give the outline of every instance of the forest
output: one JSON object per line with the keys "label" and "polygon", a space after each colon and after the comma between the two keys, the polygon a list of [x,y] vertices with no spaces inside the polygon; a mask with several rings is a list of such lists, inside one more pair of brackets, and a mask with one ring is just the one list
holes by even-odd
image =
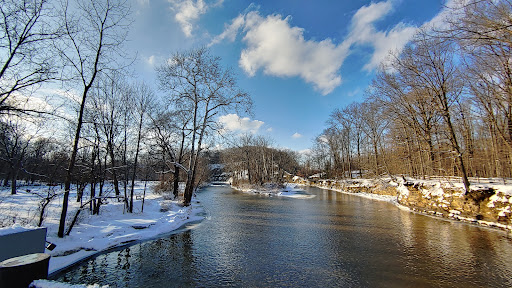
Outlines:
{"label": "forest", "polygon": [[[103,197],[116,197],[124,201],[128,211],[132,211],[135,180],[161,180],[160,188],[178,196],[181,182],[184,204],[189,205],[194,192],[201,183],[208,181],[210,165],[222,163],[224,172],[232,176],[234,184],[245,183],[261,185],[268,182],[282,183],[287,175],[309,176],[320,173],[327,178],[379,177],[390,175],[407,175],[411,177],[456,176],[470,189],[469,177],[512,178],[512,15],[512,1],[462,1],[454,8],[451,22],[442,27],[422,27],[402,51],[393,51],[377,72],[362,101],[334,109],[328,117],[325,128],[314,140],[309,153],[302,154],[273,145],[272,139],[252,134],[228,135],[218,121],[219,116],[232,112],[251,114],[252,97],[238,86],[236,75],[205,47],[169,54],[168,60],[156,66],[158,92],[152,86],[140,81],[130,67],[136,56],[127,54],[125,47],[132,17],[127,0],[94,1],[7,0],[2,3],[0,25],[0,153],[2,185],[11,187],[11,194],[16,194],[19,181],[63,187],[63,196],[49,189],[47,195],[39,195],[48,203],[62,196],[62,211],[58,236],[64,236],[69,193],[73,184],[77,190],[77,201],[94,214],[98,214]],[[104,189],[106,182],[113,184],[113,191]]]}

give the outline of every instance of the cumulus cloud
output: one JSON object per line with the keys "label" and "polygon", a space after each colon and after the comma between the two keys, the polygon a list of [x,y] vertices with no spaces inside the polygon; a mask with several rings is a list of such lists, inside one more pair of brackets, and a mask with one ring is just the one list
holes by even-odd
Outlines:
{"label": "cumulus cloud", "polygon": [[238,34],[240,29],[242,28],[245,23],[245,15],[242,15],[242,14],[232,20],[231,24],[227,25],[225,25],[224,31],[220,34],[215,37],[214,38],[208,46],[213,46],[211,45],[217,44],[221,42],[225,39],[227,39],[231,42],[233,42]]}
{"label": "cumulus cloud", "polygon": [[297,139],[303,137],[303,135],[297,132],[293,134],[292,137],[292,138]]}
{"label": "cumulus cloud", "polygon": [[[254,76],[261,69],[265,74],[280,77],[300,77],[306,82],[311,84],[324,95],[329,94],[343,82],[339,71],[347,56],[358,46],[370,47],[373,51],[367,63],[363,66],[364,70],[370,71],[376,68],[387,59],[390,51],[401,51],[414,35],[418,28],[401,22],[395,25],[386,31],[378,30],[375,23],[383,18],[393,11],[393,5],[398,1],[388,0],[389,1],[374,2],[357,10],[351,19],[348,36],[340,43],[335,43],[329,38],[319,41],[304,39],[304,28],[290,25],[290,16],[286,17],[276,14],[264,16],[258,11],[249,11],[239,15],[226,25],[224,31],[212,39],[210,46],[225,40],[233,42],[239,34],[243,35],[242,40],[246,46],[241,52],[239,63],[240,67],[250,76]],[[446,8],[428,23],[424,24],[441,25],[446,17],[448,8]],[[448,0],[448,5],[453,2],[456,0]]]}
{"label": "cumulus cloud", "polygon": [[195,0],[197,1],[189,0],[169,0],[173,8],[176,12],[175,19],[179,24],[182,30],[186,37],[191,37],[195,22],[199,19],[202,14],[206,13],[208,6],[203,0]]}
{"label": "cumulus cloud", "polygon": [[308,83],[313,84],[315,88],[325,95],[333,91],[342,81],[338,72],[348,53],[348,45],[335,45],[329,38],[319,42],[304,39],[302,28],[290,26],[289,17],[283,19],[281,15],[270,15],[263,18],[256,10],[246,14],[244,29],[245,35],[242,39],[248,47],[242,51],[239,63],[240,67],[250,76],[254,76],[260,68],[268,75],[287,77],[299,76]]}
{"label": "cumulus cloud", "polygon": [[470,1],[466,0],[461,1],[459,0],[447,0],[444,4],[444,8],[434,18],[427,22],[421,26],[428,28],[433,28],[444,29],[448,28],[450,20],[454,20],[458,18],[463,17],[464,13],[464,9],[459,9],[463,7]]}
{"label": "cumulus cloud", "polygon": [[373,23],[389,13],[392,9],[392,4],[390,0],[385,2],[372,3],[368,6],[363,6],[356,12],[352,18],[351,23],[351,31],[348,38],[348,41],[353,43],[357,42],[362,43],[368,42],[372,42],[372,38],[376,31]]}
{"label": "cumulus cloud", "polygon": [[256,133],[259,129],[265,122],[257,120],[252,120],[247,117],[242,118],[235,114],[228,114],[226,115],[220,116],[218,121],[222,125],[225,132],[229,131],[236,132],[247,132]]}
{"label": "cumulus cloud", "polygon": [[414,31],[413,27],[408,27],[403,24],[399,24],[389,31],[377,31],[373,23],[388,14],[392,9],[392,1],[386,1],[363,6],[353,15],[349,36],[342,42],[337,44],[328,38],[320,41],[308,40],[304,38],[304,29],[290,24],[290,17],[283,17],[278,14],[263,16],[257,11],[252,11],[240,15],[232,20],[230,24],[225,25],[224,31],[212,39],[210,46],[225,40],[234,41],[241,30],[246,48],[242,50],[239,62],[240,67],[250,76],[254,76],[260,69],[268,75],[282,77],[300,77],[306,82],[311,84],[324,95],[329,94],[343,82],[339,71],[344,61],[349,54],[352,45],[372,45],[375,51],[365,69],[370,70],[378,66],[385,57],[390,49],[399,49],[407,42]]}
{"label": "cumulus cloud", "polygon": [[363,68],[365,70],[370,71],[376,68],[378,68],[381,63],[387,61],[389,56],[390,51],[396,51],[400,52],[411,39],[417,31],[417,27],[412,27],[399,24],[391,30],[387,32],[379,32],[374,35],[374,40],[372,44],[374,48],[374,52],[370,60]]}
{"label": "cumulus cloud", "polygon": [[364,70],[370,71],[378,67],[388,56],[390,51],[400,51],[417,31],[417,27],[407,25],[403,23],[399,23],[388,31],[378,31],[375,26],[375,22],[381,19],[392,11],[392,1],[384,1],[386,2],[371,3],[370,5],[361,7],[354,15],[351,22],[351,29],[349,35],[345,41],[351,45],[370,45],[374,50],[369,62],[363,66]]}

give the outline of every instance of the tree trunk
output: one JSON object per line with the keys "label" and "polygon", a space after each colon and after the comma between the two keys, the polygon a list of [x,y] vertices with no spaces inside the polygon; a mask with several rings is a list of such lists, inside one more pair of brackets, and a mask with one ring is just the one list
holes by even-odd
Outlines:
{"label": "tree trunk", "polygon": [[72,175],[76,160],[78,149],[78,145],[80,137],[81,128],[83,123],[83,116],[85,105],[86,96],[90,86],[87,86],[84,91],[82,96],[82,100],[79,112],[78,121],[74,139],[73,148],[68,167],[65,180],[65,185],[64,189],[63,202],[59,224],[58,235],[59,239],[60,238],[64,237],[64,233],[66,217],[67,213],[70,189],[71,187]]}
{"label": "tree trunk", "polygon": [[134,185],[136,174],[138,159],[139,152],[142,133],[143,115],[141,112],[140,122],[139,123],[137,141],[136,152],[134,162],[134,163],[131,186],[130,197],[129,212],[133,214],[133,203],[134,189]]}
{"label": "tree trunk", "polygon": [[442,95],[441,103],[443,108],[443,117],[444,117],[448,127],[453,147],[457,153],[457,157],[462,175],[462,179],[466,193],[470,192],[470,186],[464,161],[461,149],[457,140],[454,128],[452,124],[450,113],[448,107],[446,95]]}
{"label": "tree trunk", "polygon": [[[174,176],[174,180],[173,193],[175,198],[178,197],[179,191],[179,181],[180,173],[179,169],[180,169],[176,164],[175,166]],[[186,137],[185,132],[182,131],[182,136],[179,153],[178,158],[176,161],[181,164],[181,163],[183,159],[183,155],[185,139]]]}
{"label": "tree trunk", "polygon": [[119,184],[116,171],[116,166],[115,157],[113,149],[113,144],[109,142],[108,145],[109,154],[111,161],[111,171],[113,179],[115,194],[117,197],[120,196]]}
{"label": "tree trunk", "polygon": [[19,170],[15,169],[14,170],[11,174],[12,178],[11,179],[11,195],[15,195],[17,191],[17,179],[18,171]]}
{"label": "tree trunk", "polygon": [[178,197],[179,191],[179,182],[180,172],[178,167],[176,166],[173,168],[175,169],[174,174],[173,190],[173,194],[175,198]]}

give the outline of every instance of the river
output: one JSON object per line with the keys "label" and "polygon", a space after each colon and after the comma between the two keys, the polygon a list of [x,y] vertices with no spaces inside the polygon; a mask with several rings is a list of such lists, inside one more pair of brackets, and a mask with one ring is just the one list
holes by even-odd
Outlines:
{"label": "river", "polygon": [[206,219],[200,223],[191,225],[174,234],[104,253],[78,264],[55,276],[56,280],[75,283],[110,285],[112,287],[403,287],[512,287],[512,237],[505,232],[452,221],[434,218],[405,211],[389,203],[312,187],[305,188],[306,192],[316,196],[309,199],[300,199],[244,194],[224,186],[211,186],[200,191],[197,197],[207,212]]}

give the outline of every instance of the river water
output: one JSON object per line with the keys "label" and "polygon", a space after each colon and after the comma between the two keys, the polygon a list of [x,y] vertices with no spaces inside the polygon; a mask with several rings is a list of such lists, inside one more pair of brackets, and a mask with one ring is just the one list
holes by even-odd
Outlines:
{"label": "river water", "polygon": [[54,277],[60,281],[89,284],[96,283],[114,287],[363,287],[512,287],[512,236],[504,232],[416,214],[402,210],[392,204],[316,188],[304,188],[315,198],[301,199],[244,194],[227,187],[213,186],[199,191],[198,198],[207,212],[206,219],[175,234],[108,252],[74,266]]}

